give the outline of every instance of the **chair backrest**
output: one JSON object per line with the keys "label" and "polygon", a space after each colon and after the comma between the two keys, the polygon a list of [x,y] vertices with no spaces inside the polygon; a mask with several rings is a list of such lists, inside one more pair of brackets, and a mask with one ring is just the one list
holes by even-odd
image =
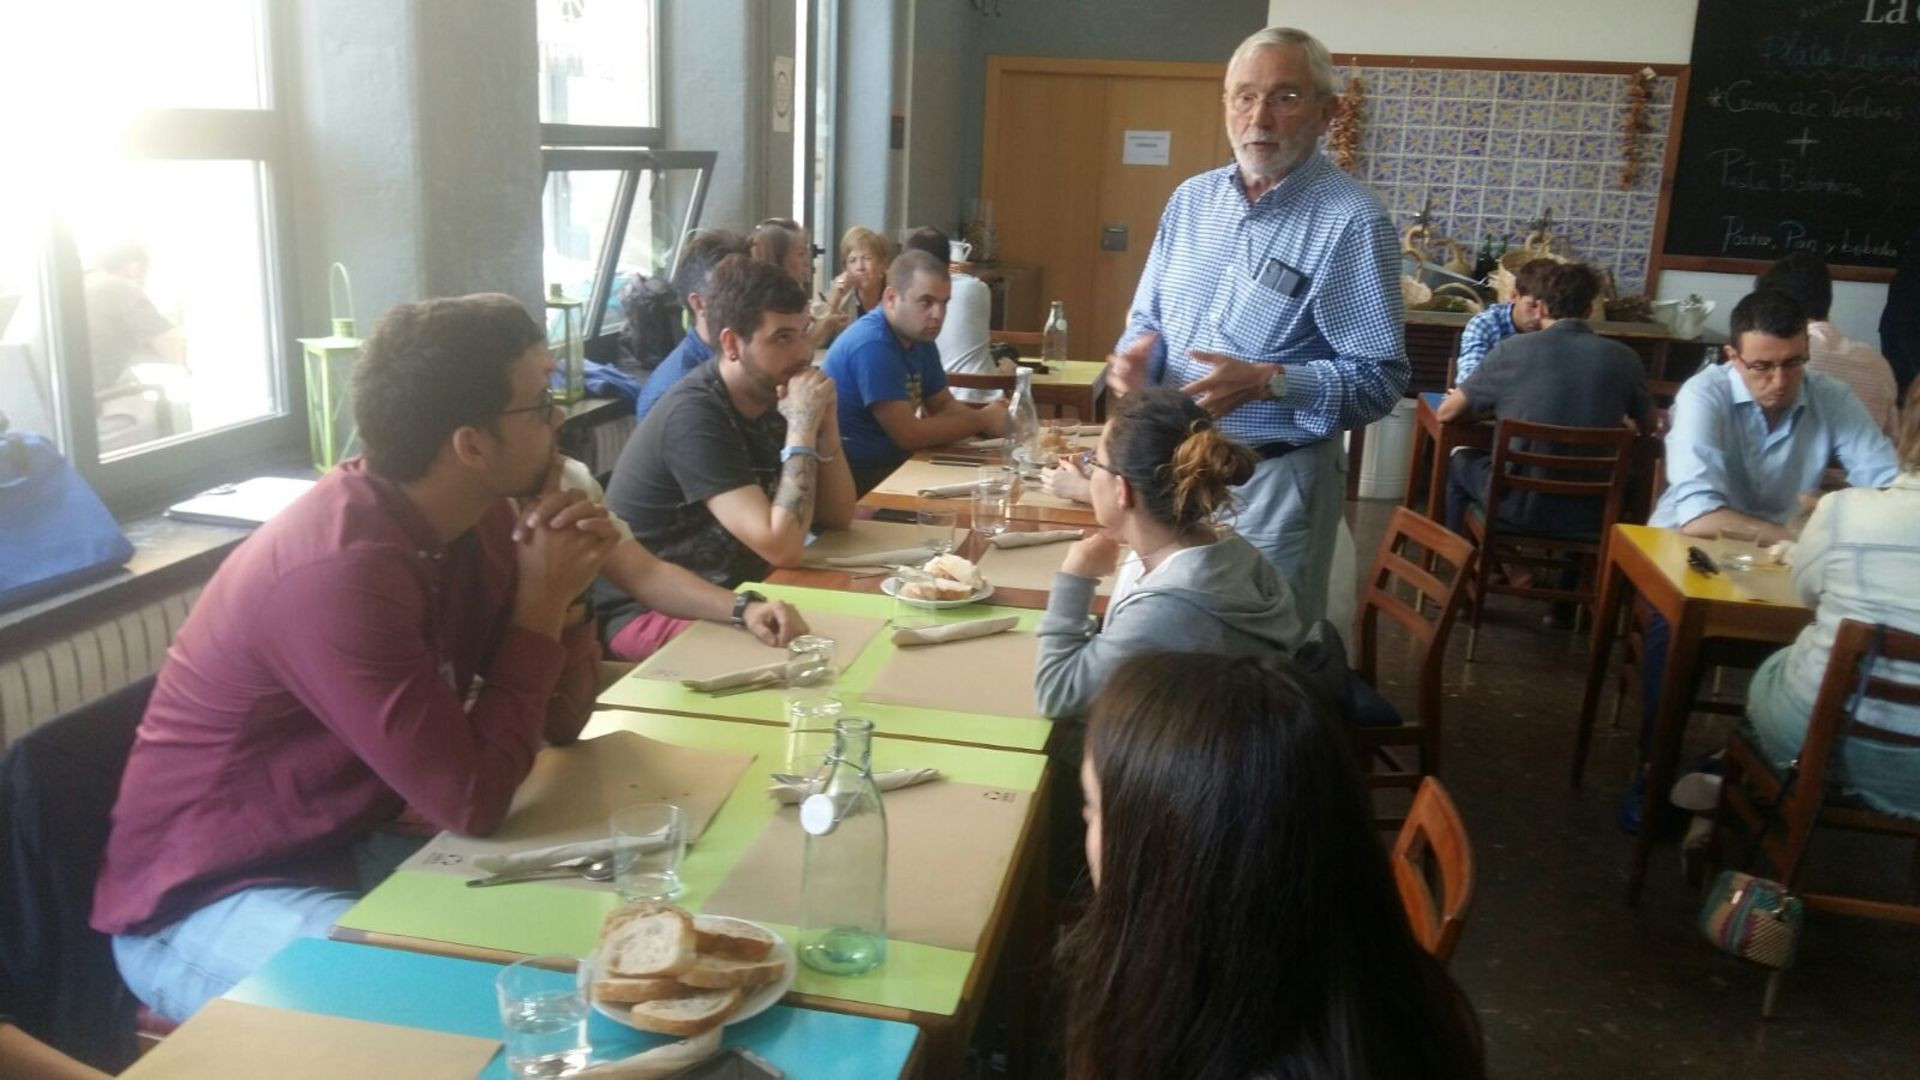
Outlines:
{"label": "chair backrest", "polygon": [[[1418,668],[1417,697],[1419,720],[1430,723],[1439,713],[1444,650],[1451,629],[1461,607],[1477,553],[1470,541],[1403,506],[1394,509],[1361,596],[1357,639],[1360,647],[1355,670],[1370,684],[1376,682],[1378,619],[1383,613],[1401,625],[1422,647]],[[1416,596],[1410,601],[1398,594],[1399,583],[1411,587]],[[1444,583],[1435,573],[1436,561],[1452,575]],[[1413,547],[1424,549],[1428,556],[1420,561],[1408,551]]]}
{"label": "chair backrest", "polygon": [[[1474,864],[1470,841],[1456,807],[1437,777],[1424,778],[1391,851],[1390,864],[1415,937],[1443,965],[1448,962],[1458,942],[1474,892]],[[1428,881],[1428,861],[1440,887],[1438,897]]]}
{"label": "chair backrest", "polygon": [[108,938],[88,926],[94,887],[108,836],[110,816],[134,737],[156,680],[151,675],[97,701],[41,725],[15,742],[0,761],[0,906],[9,916],[0,920],[0,1007],[29,1033],[72,1056],[111,1072],[132,1062],[134,1000],[120,981]]}
{"label": "chair backrest", "polygon": [[[1628,480],[1634,462],[1637,433],[1624,425],[1590,428],[1531,423],[1503,418],[1496,426],[1491,474],[1486,499],[1489,536],[1506,492],[1526,491],[1544,495],[1593,498],[1604,506],[1599,535],[1604,537],[1620,516]],[[1545,470],[1545,475],[1537,475],[1531,470]]]}
{"label": "chair backrest", "polygon": [[1043,343],[1043,331],[1034,331],[989,330],[989,343],[1003,343],[1025,348],[1039,349]]}
{"label": "chair backrest", "polygon": [[946,377],[949,387],[977,390],[998,390],[1010,396],[1014,390],[1017,378],[1011,374],[993,374],[948,372]]}

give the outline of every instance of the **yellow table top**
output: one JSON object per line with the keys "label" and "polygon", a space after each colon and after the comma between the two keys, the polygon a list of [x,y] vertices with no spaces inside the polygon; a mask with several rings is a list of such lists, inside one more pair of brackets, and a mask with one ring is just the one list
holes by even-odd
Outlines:
{"label": "yellow table top", "polygon": [[1763,565],[1747,571],[1726,570],[1714,575],[1703,574],[1690,568],[1687,561],[1689,547],[1697,547],[1718,560],[1723,546],[1719,541],[1688,536],[1675,529],[1622,524],[1616,526],[1614,542],[1630,544],[1661,570],[1683,597],[1693,601],[1773,605],[1804,608],[1793,587],[1789,568],[1781,565]]}
{"label": "yellow table top", "polygon": [[1049,362],[1050,371],[1044,374],[1035,372],[1032,377],[1032,384],[1039,385],[1082,386],[1090,385],[1108,368],[1105,361],[1068,360]]}

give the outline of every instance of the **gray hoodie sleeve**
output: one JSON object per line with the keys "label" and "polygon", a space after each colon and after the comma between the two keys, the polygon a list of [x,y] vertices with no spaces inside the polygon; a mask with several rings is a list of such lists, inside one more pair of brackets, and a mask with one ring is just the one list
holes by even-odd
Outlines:
{"label": "gray hoodie sleeve", "polygon": [[1131,655],[1166,647],[1166,641],[1188,641],[1194,647],[1218,636],[1218,622],[1186,601],[1159,592],[1143,591],[1128,597],[1124,605],[1109,611],[1103,631],[1094,634],[1088,618],[1097,581],[1061,572],[1055,575],[1046,613],[1037,629],[1038,649],[1035,676],[1035,701],[1041,714],[1053,720],[1082,717],[1114,668]]}

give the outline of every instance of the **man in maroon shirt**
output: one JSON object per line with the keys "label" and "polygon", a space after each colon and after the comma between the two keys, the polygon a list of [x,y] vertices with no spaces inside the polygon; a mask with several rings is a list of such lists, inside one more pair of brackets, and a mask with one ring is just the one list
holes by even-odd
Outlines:
{"label": "man in maroon shirt", "polygon": [[[366,456],[343,464],[234,551],[209,583],[169,652],[127,765],[91,921],[114,938],[115,959],[133,992],[162,1015],[182,1020],[298,936],[322,936],[359,895],[405,855],[379,827],[408,809],[434,827],[481,835],[497,827],[542,743],[575,739],[591,709],[597,651],[590,622],[576,603],[619,535],[601,507],[557,488],[556,429],[561,415],[547,394],[552,361],[543,330],[512,297],[493,294],[399,305],[379,320],[354,373],[354,404]],[[512,498],[525,499],[518,536]]]}

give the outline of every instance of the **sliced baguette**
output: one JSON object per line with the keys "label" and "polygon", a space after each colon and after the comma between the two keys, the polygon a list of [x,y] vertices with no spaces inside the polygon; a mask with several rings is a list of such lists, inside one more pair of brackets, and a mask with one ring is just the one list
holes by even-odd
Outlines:
{"label": "sliced baguette", "polygon": [[740,1006],[745,992],[737,986],[723,989],[699,990],[685,997],[657,1000],[636,1004],[630,1010],[631,1021],[635,1027],[651,1032],[682,1037],[697,1036],[720,1026]]}
{"label": "sliced baguette", "polygon": [[634,905],[637,910],[615,921],[610,915],[603,944],[607,975],[626,978],[652,978],[676,976],[693,966],[697,959],[697,938],[691,917],[674,905]]}
{"label": "sliced baguette", "polygon": [[738,960],[761,960],[768,956],[775,944],[775,937],[769,932],[752,924],[697,914],[693,919],[700,954]]}
{"label": "sliced baguette", "polygon": [[604,978],[596,980],[593,986],[594,1000],[611,1003],[632,1004],[685,996],[696,991],[671,977],[655,978]]}
{"label": "sliced baguette", "polygon": [[701,956],[695,964],[677,977],[680,981],[691,987],[716,989],[734,987],[749,989],[774,981],[784,973],[785,963],[783,959],[739,960],[713,956]]}

